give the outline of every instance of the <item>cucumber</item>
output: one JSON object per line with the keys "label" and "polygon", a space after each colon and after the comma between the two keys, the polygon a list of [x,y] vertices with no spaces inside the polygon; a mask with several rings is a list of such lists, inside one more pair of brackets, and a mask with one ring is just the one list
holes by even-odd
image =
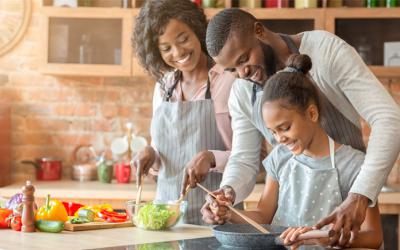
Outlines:
{"label": "cucumber", "polygon": [[35,222],[35,225],[40,231],[52,233],[57,233],[61,232],[64,228],[64,222],[62,221],[53,221],[43,220],[39,220]]}
{"label": "cucumber", "polygon": [[78,211],[78,217],[83,219],[87,219],[89,222],[93,222],[95,218],[95,214],[92,210],[86,209],[82,209]]}

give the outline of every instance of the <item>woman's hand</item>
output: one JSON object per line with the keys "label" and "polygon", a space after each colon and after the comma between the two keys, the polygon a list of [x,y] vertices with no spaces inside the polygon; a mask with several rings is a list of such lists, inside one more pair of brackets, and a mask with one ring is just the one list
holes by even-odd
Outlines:
{"label": "woman's hand", "polygon": [[210,169],[211,168],[215,167],[215,161],[214,154],[211,152],[206,150],[200,152],[186,165],[182,183],[181,191],[181,195],[184,195],[187,186],[190,185],[191,189],[196,187],[196,183],[200,183],[204,181],[207,176]]}
{"label": "woman's hand", "polygon": [[313,230],[313,228],[311,227],[291,227],[287,229],[279,236],[285,246],[289,246],[293,250],[297,249],[299,246],[304,245],[316,245],[325,246],[325,247],[329,246],[330,238],[321,238],[315,239],[299,240],[298,238],[300,235],[309,231]]}
{"label": "woman's hand", "polygon": [[131,162],[131,166],[134,166],[136,169],[136,182],[138,187],[141,183],[141,178],[143,174],[147,175],[151,167],[154,163],[156,156],[156,154],[154,150],[151,146],[146,146],[142,151],[138,152],[134,158]]}

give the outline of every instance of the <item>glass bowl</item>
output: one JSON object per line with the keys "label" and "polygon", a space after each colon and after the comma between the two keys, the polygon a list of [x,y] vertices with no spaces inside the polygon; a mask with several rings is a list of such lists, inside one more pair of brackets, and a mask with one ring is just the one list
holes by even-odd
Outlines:
{"label": "glass bowl", "polygon": [[134,200],[126,201],[126,207],[127,213],[132,221],[134,225],[140,228],[148,230],[164,230],[172,227],[176,225],[184,216],[186,211],[187,205],[187,201],[183,201],[179,203],[175,201],[164,202],[156,201],[146,203],[142,203],[138,205],[138,211],[135,216],[135,209],[137,206]]}

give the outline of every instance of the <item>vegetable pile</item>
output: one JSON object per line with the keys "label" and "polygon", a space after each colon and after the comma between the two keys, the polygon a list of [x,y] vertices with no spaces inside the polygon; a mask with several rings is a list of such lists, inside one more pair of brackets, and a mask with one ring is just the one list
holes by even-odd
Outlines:
{"label": "vegetable pile", "polygon": [[151,203],[147,203],[141,207],[135,217],[135,221],[138,226],[146,229],[155,230],[161,230],[166,228],[169,219],[177,213],[169,210],[167,205],[155,204]]}

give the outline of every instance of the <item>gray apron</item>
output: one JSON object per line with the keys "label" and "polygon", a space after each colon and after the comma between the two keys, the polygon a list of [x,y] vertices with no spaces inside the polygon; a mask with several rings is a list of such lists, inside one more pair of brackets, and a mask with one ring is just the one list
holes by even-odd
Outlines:
{"label": "gray apron", "polygon": [[[328,99],[315,82],[314,83],[319,93],[319,96],[321,109],[320,113],[321,117],[320,121],[321,125],[327,134],[335,141],[341,144],[348,145],[365,153],[366,151],[365,145],[363,141],[361,129],[354,124],[339,111],[338,111]],[[272,134],[268,130],[265,125],[262,118],[262,107],[261,103],[262,95],[262,87],[254,83],[253,88],[253,94],[252,99],[253,109],[252,118],[253,122],[260,132],[261,132],[271,145],[276,145],[277,143]],[[298,54],[299,50],[289,36],[281,34],[281,36],[286,43],[291,52]]]}
{"label": "gray apron", "polygon": [[321,219],[327,216],[338,206],[342,203],[341,191],[338,180],[338,172],[335,166],[334,154],[335,156],[334,141],[329,137],[329,147],[331,163],[332,168],[326,169],[315,169],[303,164],[294,156],[288,161],[286,166],[281,171],[279,175],[279,192],[278,207],[271,224],[275,225],[295,227],[300,226],[313,226]]}
{"label": "gray apron", "polygon": [[[176,74],[174,85],[166,91],[163,102],[157,109],[152,119],[151,126],[151,136],[155,147],[159,154],[161,162],[161,166],[158,174],[156,199],[164,201],[175,200],[179,198],[185,166],[198,152],[205,150],[226,150],[225,146],[217,128],[213,103],[211,99],[210,84],[208,79],[205,100],[178,102],[170,102],[169,100],[180,78]],[[184,220],[185,223],[194,224],[204,224],[200,210],[205,201],[205,192],[198,187],[189,191],[187,195],[188,206]],[[209,172],[206,179],[202,184],[210,190],[217,190],[222,179],[222,173]]]}

